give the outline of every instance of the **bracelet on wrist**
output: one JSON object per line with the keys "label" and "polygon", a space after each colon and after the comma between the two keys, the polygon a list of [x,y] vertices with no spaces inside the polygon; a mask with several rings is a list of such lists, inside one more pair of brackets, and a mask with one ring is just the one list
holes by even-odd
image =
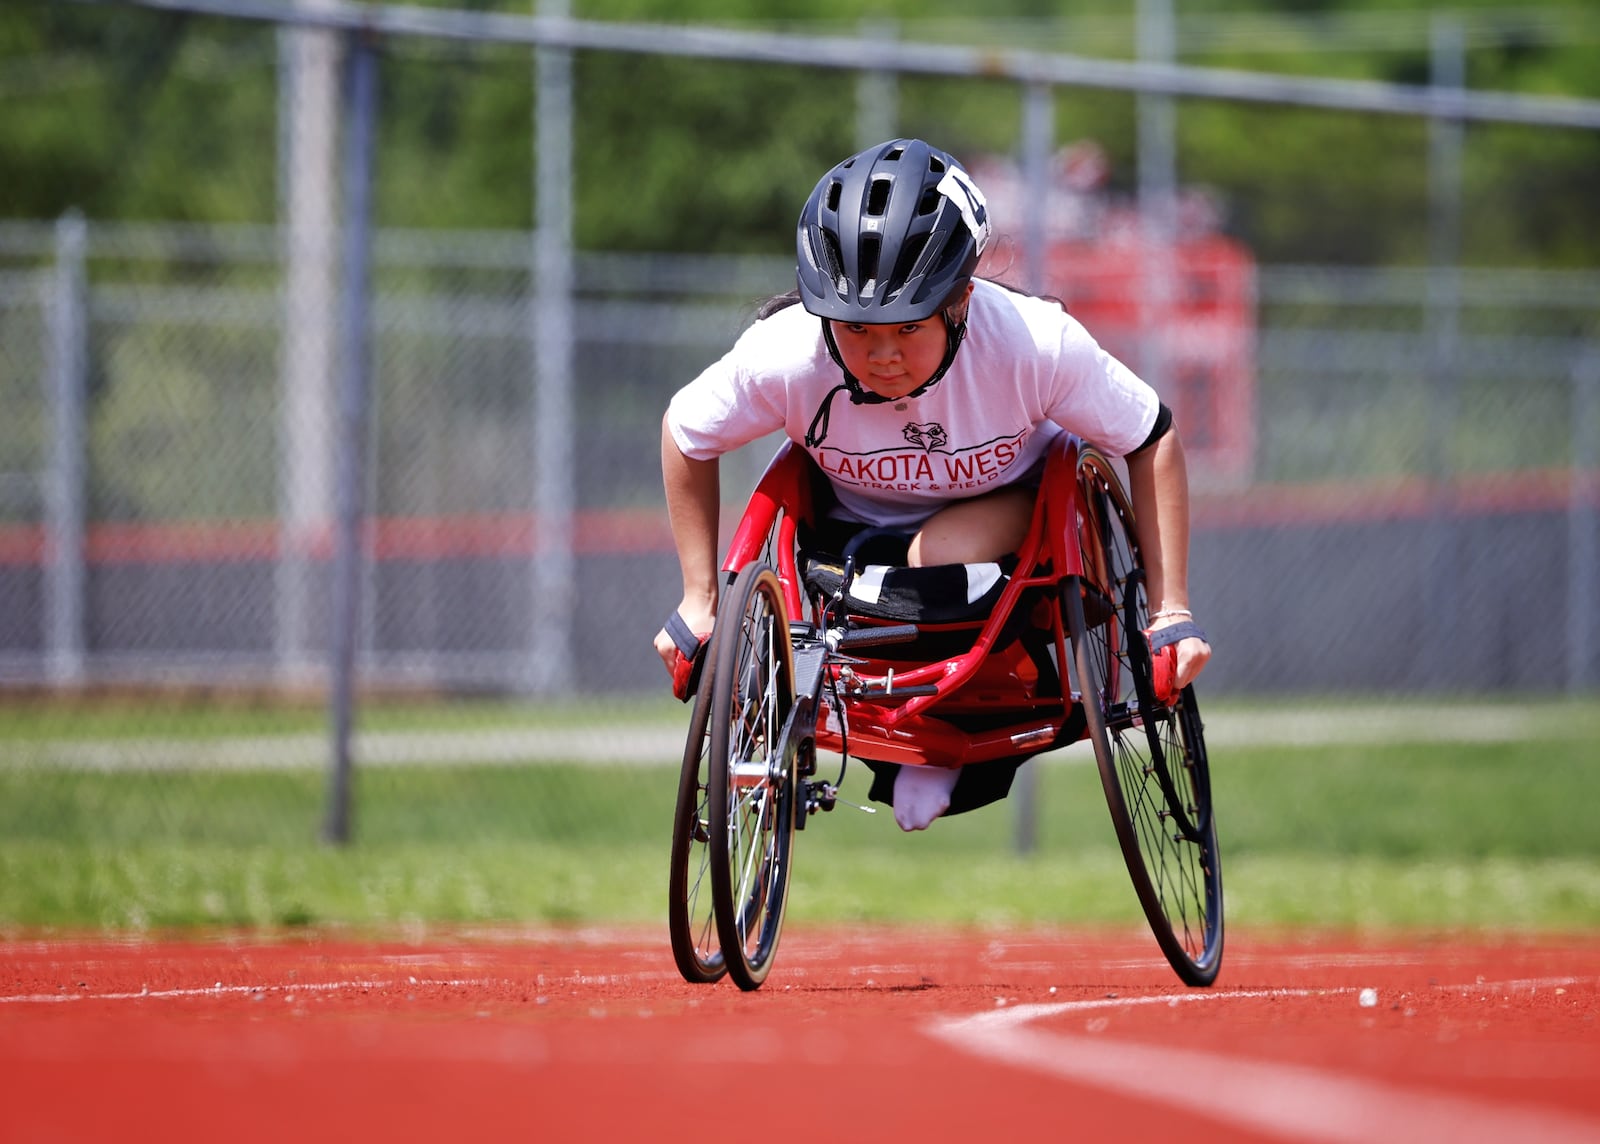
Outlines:
{"label": "bracelet on wrist", "polygon": [[1151,620],[1155,620],[1172,617],[1182,617],[1193,619],[1193,612],[1185,608],[1163,608],[1151,614]]}

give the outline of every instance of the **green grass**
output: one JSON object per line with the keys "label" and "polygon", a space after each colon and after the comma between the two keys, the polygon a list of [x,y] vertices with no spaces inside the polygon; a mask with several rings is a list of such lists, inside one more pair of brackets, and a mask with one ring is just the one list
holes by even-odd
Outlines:
{"label": "green grass", "polygon": [[[341,849],[319,842],[327,780],[318,770],[77,770],[31,765],[29,745],[65,739],[121,742],[321,732],[320,712],[130,709],[74,713],[0,709],[0,933],[40,931],[474,923],[663,922],[674,766],[464,765],[368,767],[357,775],[353,843]],[[1600,928],[1600,833],[1593,821],[1600,703],[1553,706],[1545,734],[1515,742],[1212,749],[1230,925],[1585,930]],[[799,921],[892,921],[996,925],[1138,923],[1139,917],[1092,766],[1053,762],[1038,768],[1039,846],[1025,857],[1014,850],[1014,801],[939,822],[927,833],[902,836],[886,811],[869,816],[847,806],[811,820],[799,838],[790,916]],[[499,705],[410,706],[366,713],[366,729],[527,730],[592,724],[596,712],[531,710]],[[683,718],[682,708],[646,704],[602,712],[609,723]],[[863,802],[866,771],[852,767],[844,796]]]}

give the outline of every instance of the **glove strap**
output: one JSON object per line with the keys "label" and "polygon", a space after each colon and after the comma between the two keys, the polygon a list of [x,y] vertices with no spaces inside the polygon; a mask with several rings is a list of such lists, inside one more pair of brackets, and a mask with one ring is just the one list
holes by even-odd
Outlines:
{"label": "glove strap", "polygon": [[693,660],[703,641],[693,633],[679,612],[674,610],[668,618],[664,626],[680,654],[686,659]]}
{"label": "glove strap", "polygon": [[1208,639],[1202,629],[1192,621],[1184,621],[1147,634],[1150,650],[1154,653],[1188,638]]}

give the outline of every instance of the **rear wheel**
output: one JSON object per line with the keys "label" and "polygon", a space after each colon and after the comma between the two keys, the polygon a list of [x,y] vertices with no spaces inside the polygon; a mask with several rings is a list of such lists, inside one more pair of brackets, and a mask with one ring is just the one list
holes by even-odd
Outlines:
{"label": "rear wheel", "polygon": [[743,990],[754,990],[766,979],[776,953],[786,906],[798,792],[795,753],[784,731],[794,699],[792,648],[780,582],[769,566],[755,562],[741,571],[724,595],[717,617],[710,705],[707,812],[712,896],[717,929],[728,973]]}
{"label": "rear wheel", "polygon": [[1161,949],[1182,981],[1193,986],[1211,985],[1220,969],[1223,945],[1223,907],[1221,874],[1204,736],[1193,687],[1185,688],[1171,708],[1155,700],[1149,651],[1143,633],[1148,623],[1143,570],[1131,507],[1118,477],[1104,457],[1086,450],[1079,467],[1080,539],[1085,576],[1065,584],[1063,602],[1073,647],[1073,685],[1080,698],[1118,840],[1139,900]]}
{"label": "rear wheel", "polygon": [[[716,932],[710,873],[709,761],[711,756],[709,725],[715,665],[706,663],[693,705],[676,802],[669,879],[669,923],[672,953],[681,975],[690,983],[710,983],[721,979],[727,969]],[[703,654],[712,655],[712,647]]]}

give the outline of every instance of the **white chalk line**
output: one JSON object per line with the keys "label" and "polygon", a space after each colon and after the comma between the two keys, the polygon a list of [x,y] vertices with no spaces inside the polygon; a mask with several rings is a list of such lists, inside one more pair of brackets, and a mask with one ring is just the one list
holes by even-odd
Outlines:
{"label": "white chalk line", "polygon": [[[1062,1014],[1140,1006],[1220,1003],[1235,999],[1317,997],[1356,993],[1356,987],[1318,989],[1272,989],[1143,996],[1021,1005],[937,1021],[927,1030],[934,1038],[977,1056],[1111,1091],[1144,1103],[1162,1104],[1221,1123],[1299,1140],[1359,1144],[1381,1141],[1451,1140],[1454,1144],[1504,1144],[1506,1140],[1537,1139],[1543,1144],[1596,1144],[1600,1139],[1600,1120],[1538,1106],[1493,1102],[1302,1066],[1166,1046],[1120,1042],[1102,1035],[1080,1035],[1032,1028],[1033,1023]],[[1442,986],[1452,992],[1559,987],[1595,979],[1568,977]]]}
{"label": "white chalk line", "polygon": [[[507,978],[423,978],[409,976],[403,979],[379,979],[300,983],[218,984],[208,987],[193,987],[101,993],[83,990],[44,994],[0,995],[0,1004],[52,1004],[95,1001],[112,1002],[209,998],[239,995],[354,992],[379,990],[392,991],[422,988],[478,988],[499,987],[518,982]],[[633,984],[643,980],[676,981],[677,974],[663,971],[658,973],[539,975],[531,984],[540,987]],[[425,959],[402,956],[391,960],[403,963]]]}
{"label": "white chalk line", "polygon": [[211,998],[234,995],[320,993],[350,991],[393,990],[417,988],[481,987],[503,984],[493,979],[429,979],[409,978],[403,981],[379,980],[268,984],[222,985],[105,993],[83,992],[64,992],[57,994],[32,994],[0,996],[0,1004],[42,1004],[101,1001],[130,1001]]}

